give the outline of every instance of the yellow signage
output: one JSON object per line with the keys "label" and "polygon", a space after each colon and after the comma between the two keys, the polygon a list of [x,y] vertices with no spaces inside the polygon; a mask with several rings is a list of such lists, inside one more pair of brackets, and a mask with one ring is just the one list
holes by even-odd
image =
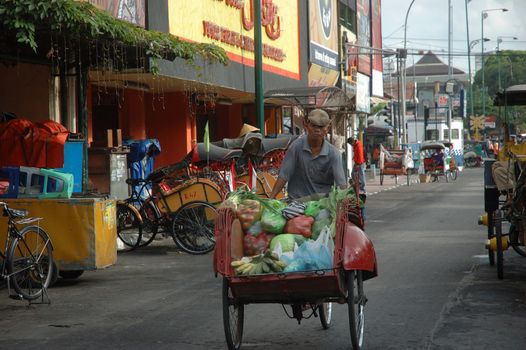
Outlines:
{"label": "yellow signage", "polygon": [[[225,49],[231,60],[247,66],[254,66],[254,29],[253,0],[178,0],[169,2],[169,19],[170,33],[187,41],[212,43]],[[299,5],[298,0],[261,0],[262,17],[263,70],[298,80],[300,79],[299,30]]]}

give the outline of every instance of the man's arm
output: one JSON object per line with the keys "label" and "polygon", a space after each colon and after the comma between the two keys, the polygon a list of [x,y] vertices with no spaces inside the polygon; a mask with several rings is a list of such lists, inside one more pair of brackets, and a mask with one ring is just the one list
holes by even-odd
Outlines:
{"label": "man's arm", "polygon": [[276,195],[283,189],[287,182],[287,181],[278,177],[275,183],[270,196],[271,199],[275,199]]}

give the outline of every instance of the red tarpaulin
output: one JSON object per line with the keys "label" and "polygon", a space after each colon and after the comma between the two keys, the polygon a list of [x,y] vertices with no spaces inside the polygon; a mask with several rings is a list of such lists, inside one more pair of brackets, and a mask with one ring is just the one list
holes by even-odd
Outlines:
{"label": "red tarpaulin", "polygon": [[26,166],[44,168],[62,168],[64,164],[64,145],[68,135],[67,129],[60,124],[50,120],[42,122],[36,123],[23,119],[15,119],[0,124],[0,166]]}

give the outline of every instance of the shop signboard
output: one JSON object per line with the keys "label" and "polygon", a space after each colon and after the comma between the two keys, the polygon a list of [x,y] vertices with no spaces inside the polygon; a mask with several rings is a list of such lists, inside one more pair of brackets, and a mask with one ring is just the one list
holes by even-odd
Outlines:
{"label": "shop signboard", "polygon": [[[184,40],[195,42],[212,43],[225,49],[230,60],[250,67],[254,67],[254,30],[253,1],[231,0],[176,0],[168,2],[169,16],[169,29],[170,33]],[[300,23],[299,14],[299,0],[266,0],[261,2],[263,61],[263,70],[296,80],[300,80],[299,27]]]}
{"label": "shop signboard", "polygon": [[492,129],[496,128],[496,116],[492,115],[487,115],[485,118],[484,124],[486,128],[492,128]]}
{"label": "shop signboard", "polygon": [[100,9],[105,10],[110,13],[114,17],[129,22],[138,26],[145,27],[145,6],[146,0],[79,0],[82,1],[87,1],[96,7]]}
{"label": "shop signboard", "polygon": [[337,0],[309,0],[309,26],[310,48],[310,62],[334,70],[339,70],[338,37],[338,25]]}

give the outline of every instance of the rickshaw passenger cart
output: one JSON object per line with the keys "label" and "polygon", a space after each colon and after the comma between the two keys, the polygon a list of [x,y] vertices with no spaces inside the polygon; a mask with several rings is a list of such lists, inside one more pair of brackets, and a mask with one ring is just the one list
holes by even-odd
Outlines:
{"label": "rickshaw passenger cart", "polygon": [[395,178],[395,183],[398,184],[398,176],[406,175],[406,182],[409,187],[410,183],[410,178],[412,169],[412,165],[413,161],[409,149],[399,150],[386,149],[382,146],[380,150],[380,159],[379,163],[380,169],[380,184],[383,185],[385,175],[393,175]]}
{"label": "rickshaw passenger cart", "polygon": [[361,228],[349,221],[349,209],[347,203],[340,203],[337,216],[333,269],[325,270],[246,276],[236,276],[230,264],[230,235],[234,214],[230,208],[220,209],[215,229],[216,245],[214,252],[214,272],[223,276],[223,311],[225,334],[229,349],[240,349],[242,340],[245,305],[256,303],[276,303],[291,306],[291,318],[296,318],[299,322],[305,317],[303,313],[306,305],[312,314],[319,315],[323,328],[329,328],[332,302],[348,304],[351,341],[354,349],[360,349],[363,341],[364,307],[367,300],[363,290],[363,282],[377,275],[376,257],[373,245]]}

